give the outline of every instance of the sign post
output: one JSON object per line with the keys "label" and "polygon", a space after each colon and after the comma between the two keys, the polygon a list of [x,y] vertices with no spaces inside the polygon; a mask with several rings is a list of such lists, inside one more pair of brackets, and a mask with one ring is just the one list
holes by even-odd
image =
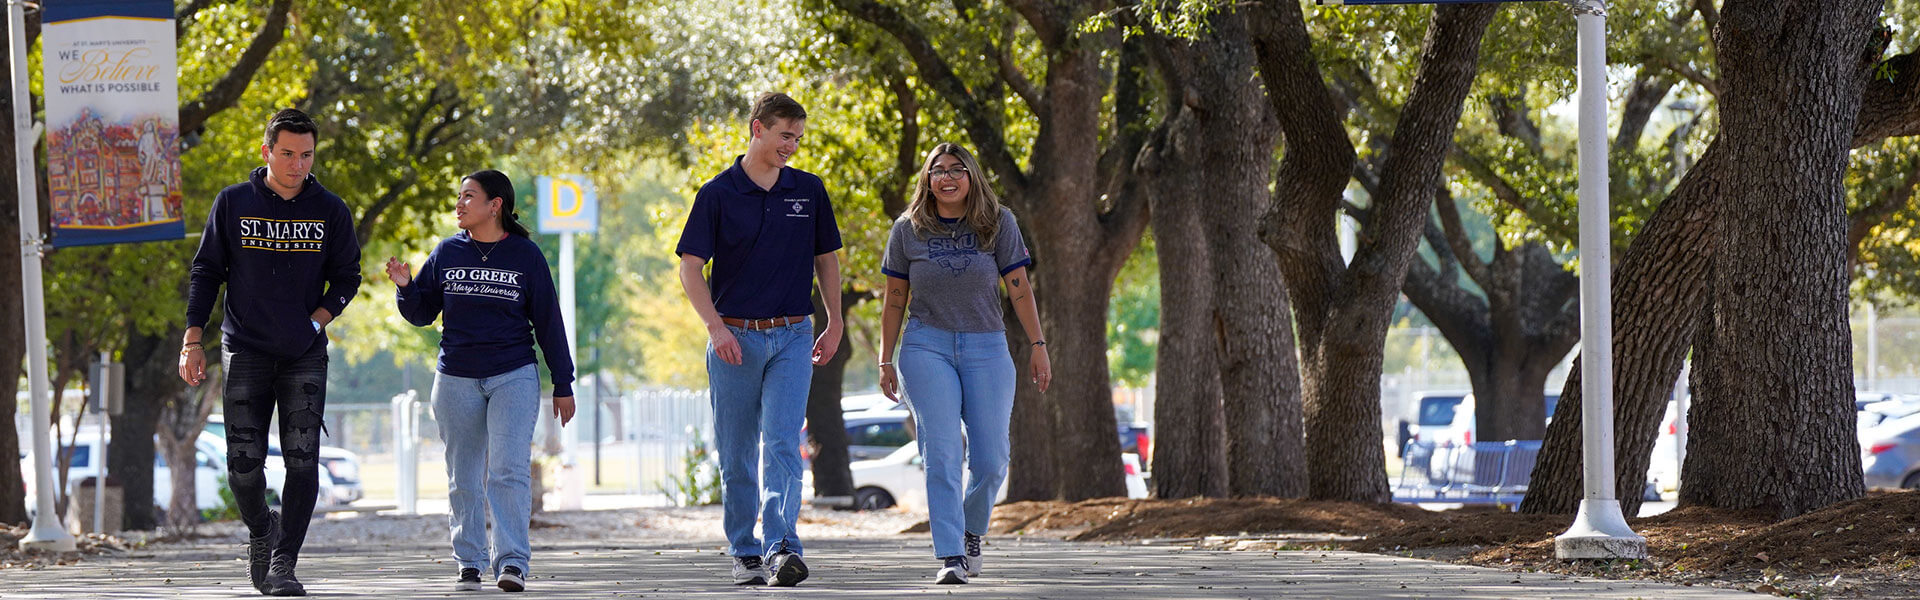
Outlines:
{"label": "sign post", "polygon": [[[539,207],[538,224],[540,233],[559,234],[561,244],[559,266],[559,295],[569,354],[578,360],[575,279],[575,232],[593,232],[597,226],[597,198],[592,180],[582,175],[539,176],[536,181]],[[564,510],[582,509],[585,481],[584,472],[577,468],[575,458],[576,436],[562,434],[562,493],[557,508]],[[576,411],[580,404],[576,396]]]}

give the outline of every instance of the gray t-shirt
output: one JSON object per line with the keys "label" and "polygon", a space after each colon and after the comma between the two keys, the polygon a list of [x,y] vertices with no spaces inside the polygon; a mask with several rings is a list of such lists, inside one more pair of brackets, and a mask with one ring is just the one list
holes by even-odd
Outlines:
{"label": "gray t-shirt", "polygon": [[1000,224],[991,248],[984,248],[972,228],[961,222],[942,223],[949,229],[922,238],[904,215],[893,223],[881,269],[886,276],[908,280],[911,287],[910,316],[929,326],[956,332],[990,332],[1005,331],[999,281],[1005,274],[1032,262],[1013,213],[1004,207],[1000,210]]}

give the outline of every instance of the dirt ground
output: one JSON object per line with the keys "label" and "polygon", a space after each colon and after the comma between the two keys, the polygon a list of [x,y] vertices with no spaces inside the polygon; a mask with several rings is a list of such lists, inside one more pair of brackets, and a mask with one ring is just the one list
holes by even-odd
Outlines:
{"label": "dirt ground", "polygon": [[76,552],[58,553],[35,552],[29,553],[19,550],[19,540],[29,534],[31,528],[21,525],[0,525],[0,569],[19,568],[35,568],[53,565],[64,565],[77,563],[87,556],[127,551],[128,542],[118,537],[88,534],[76,538]]}
{"label": "dirt ground", "polygon": [[[1683,507],[1658,516],[1629,520],[1636,532],[1647,537],[1650,560],[1568,563],[1553,558],[1553,537],[1567,528],[1571,515],[1526,515],[1486,508],[1433,511],[1411,506],[1273,499],[1094,500],[1078,503],[1014,503],[995,509],[994,532],[1002,534],[1054,536],[1083,541],[1172,540],[1204,547],[1253,550],[1324,547],[1393,554],[1522,571],[1539,571],[1732,588],[1798,598],[1920,598],[1920,492],[1875,492],[1869,496],[1781,522],[1759,512]],[[1300,534],[1341,534],[1317,541]]]}

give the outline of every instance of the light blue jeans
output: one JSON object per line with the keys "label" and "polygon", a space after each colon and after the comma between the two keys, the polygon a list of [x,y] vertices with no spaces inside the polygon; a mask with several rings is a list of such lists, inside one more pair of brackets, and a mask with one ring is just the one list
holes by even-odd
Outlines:
{"label": "light blue jeans", "polygon": [[[461,568],[474,568],[497,576],[502,568],[514,565],[527,575],[530,550],[528,535],[531,513],[530,446],[540,407],[539,381],[534,363],[488,378],[466,378],[437,373],[432,393],[434,414],[443,437],[449,481],[450,524],[454,557]],[[486,512],[490,506],[493,520],[489,553]]]}
{"label": "light blue jeans", "polygon": [[[715,425],[715,439],[722,479],[723,522],[731,556],[768,556],[783,550],[801,554],[803,548],[796,532],[803,469],[799,449],[813,367],[811,363],[812,328],[807,320],[790,325],[757,331],[728,326],[741,347],[742,365],[732,365],[720,360],[709,345],[707,363]],[[753,535],[757,509],[765,543]]]}
{"label": "light blue jeans", "polygon": [[[980,536],[986,533],[993,506],[1006,476],[1010,450],[1009,430],[1016,375],[1004,332],[949,332],[910,318],[897,362],[916,423],[919,448],[925,468],[930,527],[936,558],[963,555],[962,529]],[[964,501],[962,495],[962,463],[966,469]]]}

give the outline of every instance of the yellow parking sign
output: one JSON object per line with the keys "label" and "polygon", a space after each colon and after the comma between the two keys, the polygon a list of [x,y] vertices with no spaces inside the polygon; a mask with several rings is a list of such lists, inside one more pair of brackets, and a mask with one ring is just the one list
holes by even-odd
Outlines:
{"label": "yellow parking sign", "polygon": [[597,226],[597,195],[592,181],[583,175],[537,176],[539,212],[538,217],[538,228],[541,233],[593,232]]}

